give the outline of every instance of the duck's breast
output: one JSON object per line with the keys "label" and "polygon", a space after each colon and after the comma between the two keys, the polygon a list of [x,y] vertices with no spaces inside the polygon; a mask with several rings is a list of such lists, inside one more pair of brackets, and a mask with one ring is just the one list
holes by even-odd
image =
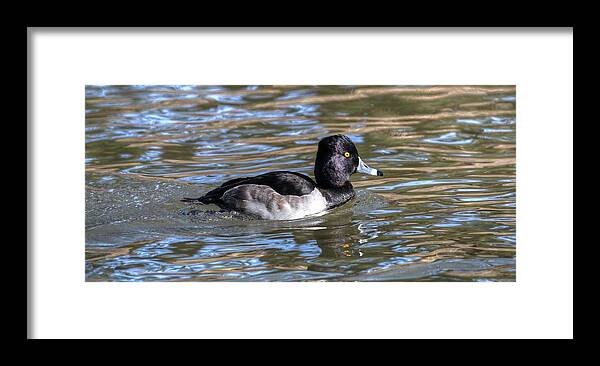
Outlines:
{"label": "duck's breast", "polygon": [[223,194],[222,200],[228,208],[237,211],[258,216],[263,219],[280,220],[288,220],[297,219],[324,211],[327,207],[326,200],[321,193],[316,187],[311,193],[300,196],[294,195],[282,195],[278,193],[272,188],[266,185],[248,184],[243,184],[230,189]]}

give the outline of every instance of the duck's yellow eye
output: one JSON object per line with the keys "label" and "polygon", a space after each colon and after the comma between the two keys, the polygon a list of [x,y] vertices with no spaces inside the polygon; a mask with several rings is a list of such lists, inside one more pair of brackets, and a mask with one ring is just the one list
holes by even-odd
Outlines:
{"label": "duck's yellow eye", "polygon": [[348,152],[345,152],[344,155],[347,159],[348,158],[352,155]]}

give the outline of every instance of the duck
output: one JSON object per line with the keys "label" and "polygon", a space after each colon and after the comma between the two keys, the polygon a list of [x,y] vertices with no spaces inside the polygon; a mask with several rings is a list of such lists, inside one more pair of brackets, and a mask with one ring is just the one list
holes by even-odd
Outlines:
{"label": "duck", "polygon": [[356,194],[350,181],[350,177],[355,173],[360,173],[376,176],[383,176],[382,172],[367,165],[361,158],[355,145],[348,136],[339,134],[326,137],[319,141],[314,166],[314,180],[305,174],[289,171],[274,171],[255,176],[237,178],[226,181],[216,188],[197,198],[184,197],[181,201],[201,204],[205,205],[214,204],[225,210],[234,211],[267,220],[292,220],[318,214],[344,204],[354,198]]}

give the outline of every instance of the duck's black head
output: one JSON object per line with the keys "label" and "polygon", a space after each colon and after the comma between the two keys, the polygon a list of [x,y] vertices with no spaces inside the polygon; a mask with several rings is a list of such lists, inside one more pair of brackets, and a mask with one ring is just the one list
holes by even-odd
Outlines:
{"label": "duck's black head", "polygon": [[317,184],[321,187],[342,187],[349,179],[352,174],[356,172],[382,176],[383,173],[366,165],[359,156],[357,148],[351,140],[345,135],[333,135],[322,139],[319,143],[315,163],[315,167],[314,172]]}

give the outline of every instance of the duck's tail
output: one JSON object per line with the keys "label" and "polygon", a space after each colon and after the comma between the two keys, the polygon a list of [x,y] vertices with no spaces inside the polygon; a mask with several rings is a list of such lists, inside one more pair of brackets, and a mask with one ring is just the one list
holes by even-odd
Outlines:
{"label": "duck's tail", "polygon": [[197,203],[206,204],[204,205],[211,204],[218,204],[222,203],[221,197],[226,190],[232,187],[231,182],[237,183],[247,178],[240,178],[238,179],[234,179],[206,193],[202,196],[197,198],[193,198],[185,197],[181,199],[182,202]]}
{"label": "duck's tail", "polygon": [[192,203],[209,204],[216,203],[215,197],[207,196],[205,194],[205,196],[194,198],[185,197],[180,200],[182,202]]}
{"label": "duck's tail", "polygon": [[204,204],[203,199],[205,197],[193,198],[185,197],[180,200],[182,202],[199,203],[200,203]]}

